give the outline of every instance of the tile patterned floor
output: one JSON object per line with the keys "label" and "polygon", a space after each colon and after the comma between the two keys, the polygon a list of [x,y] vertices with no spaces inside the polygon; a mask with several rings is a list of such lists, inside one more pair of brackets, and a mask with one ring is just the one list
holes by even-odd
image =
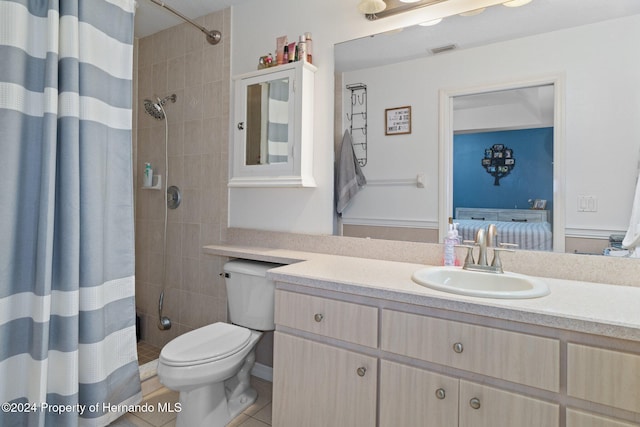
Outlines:
{"label": "tile patterned floor", "polygon": [[153,360],[158,359],[161,349],[153,346],[143,341],[137,343],[138,364],[141,366]]}
{"label": "tile patterned floor", "polygon": [[[252,376],[252,385],[258,392],[258,398],[256,402],[228,424],[228,427],[265,427],[271,425],[271,413],[272,383]],[[175,427],[176,418],[177,414],[172,412],[154,410],[156,411],[129,413],[112,423],[110,427]],[[178,402],[178,393],[163,387],[162,387],[144,396],[143,402],[148,404],[157,409],[167,403],[172,404]]]}

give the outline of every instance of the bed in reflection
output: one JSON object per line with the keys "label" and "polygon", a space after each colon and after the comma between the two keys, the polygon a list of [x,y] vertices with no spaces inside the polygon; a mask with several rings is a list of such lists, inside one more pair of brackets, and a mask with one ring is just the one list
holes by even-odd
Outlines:
{"label": "bed in reflection", "polygon": [[482,228],[486,229],[489,224],[495,224],[498,232],[497,239],[497,243],[508,243],[517,244],[519,249],[532,250],[551,251],[553,247],[553,237],[550,223],[545,221],[541,222],[497,221],[476,220],[468,219],[457,219],[453,220],[460,225],[458,225],[459,234],[463,240],[475,240],[475,235],[478,229]]}

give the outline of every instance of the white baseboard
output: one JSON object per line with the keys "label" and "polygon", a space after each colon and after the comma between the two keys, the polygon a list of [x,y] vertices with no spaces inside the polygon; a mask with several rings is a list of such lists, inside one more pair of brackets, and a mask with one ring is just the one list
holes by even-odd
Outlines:
{"label": "white baseboard", "polygon": [[255,363],[254,367],[252,368],[251,375],[259,378],[269,382],[273,382],[273,368],[259,363]]}

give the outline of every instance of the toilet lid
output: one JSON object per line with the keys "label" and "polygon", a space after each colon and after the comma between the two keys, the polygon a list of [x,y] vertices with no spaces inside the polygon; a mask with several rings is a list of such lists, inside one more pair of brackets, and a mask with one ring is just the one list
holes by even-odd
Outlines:
{"label": "toilet lid", "polygon": [[189,332],[174,339],[163,348],[160,355],[160,361],[173,366],[193,365],[210,362],[224,358],[244,348],[250,340],[251,331],[245,328],[225,323],[219,322]]}

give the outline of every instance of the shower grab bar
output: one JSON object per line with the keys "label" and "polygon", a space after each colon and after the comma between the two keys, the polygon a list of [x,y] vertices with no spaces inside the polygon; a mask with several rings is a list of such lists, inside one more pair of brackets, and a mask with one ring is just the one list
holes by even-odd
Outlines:
{"label": "shower grab bar", "polygon": [[218,44],[221,39],[221,32],[216,30],[209,30],[187,17],[178,11],[167,5],[163,1],[157,0],[149,0],[153,3],[168,10],[185,21],[196,27],[205,34],[208,42],[213,45]]}

